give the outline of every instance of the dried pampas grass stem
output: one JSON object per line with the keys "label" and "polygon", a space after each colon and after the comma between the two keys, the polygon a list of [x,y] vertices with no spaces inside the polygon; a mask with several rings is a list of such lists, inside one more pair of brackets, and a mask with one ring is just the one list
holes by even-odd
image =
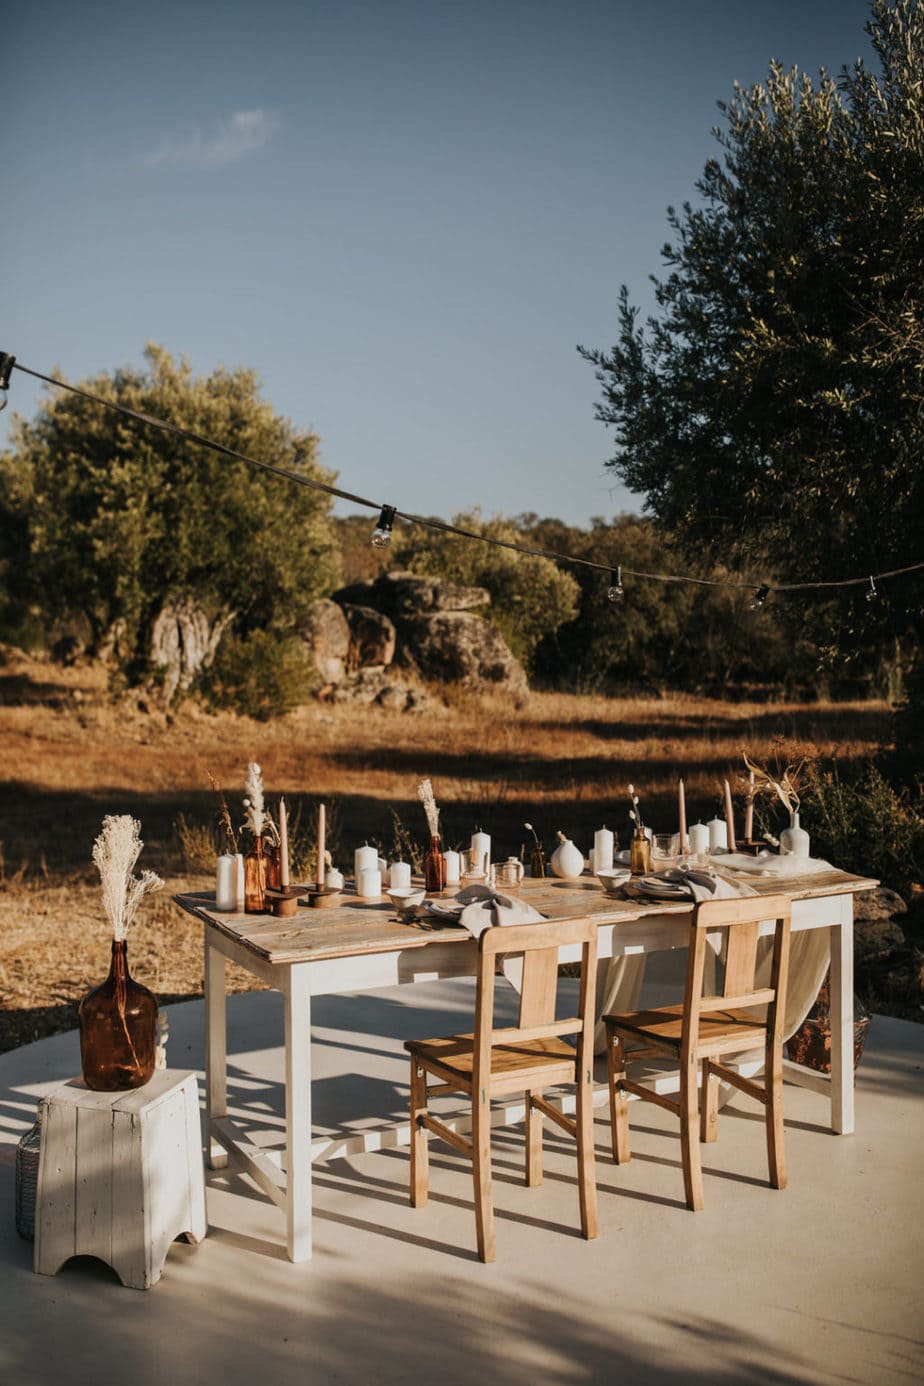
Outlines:
{"label": "dried pampas grass stem", "polygon": [[418,796],[423,806],[431,836],[439,835],[439,810],[434,797],[431,781],[428,777],[418,784]]}
{"label": "dried pampas grass stem", "polygon": [[110,816],[104,818],[101,832],[95,842],[92,855],[100,875],[104,908],[113,930],[113,936],[116,941],[124,941],[144,895],[161,887],[164,883],[154,872],[145,870],[138,878],[132,874],[143,846],[140,836],[140,823],[128,815]]}

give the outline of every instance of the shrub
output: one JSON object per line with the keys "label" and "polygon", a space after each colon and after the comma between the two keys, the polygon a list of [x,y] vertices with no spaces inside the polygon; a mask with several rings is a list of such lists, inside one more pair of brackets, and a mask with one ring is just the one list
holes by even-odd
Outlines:
{"label": "shrub", "polygon": [[272,630],[256,630],[245,636],[227,635],[221,642],[213,664],[203,682],[203,691],[208,702],[216,708],[230,710],[262,720],[285,714],[306,701],[313,687],[314,675],[307,662],[301,641],[295,636]]}

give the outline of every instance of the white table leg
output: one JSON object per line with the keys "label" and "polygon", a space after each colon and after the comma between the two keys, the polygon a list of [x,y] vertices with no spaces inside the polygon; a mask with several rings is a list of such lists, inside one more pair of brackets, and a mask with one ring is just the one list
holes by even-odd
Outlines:
{"label": "white table leg", "polygon": [[226,960],[222,953],[211,945],[209,930],[206,926],[204,967],[205,983],[205,1014],[206,1140],[209,1166],[214,1169],[226,1168],[229,1157],[224,1148],[212,1139],[211,1124],[213,1120],[227,1116],[227,1035],[226,1012]]}
{"label": "white table leg", "polygon": [[310,997],[307,968],[295,966],[288,969],[284,989],[285,1015],[286,1093],[286,1204],[288,1257],[293,1263],[310,1259],[312,1254],[311,1079]]}
{"label": "white table leg", "polygon": [[853,926],[853,899],[841,896],[842,922],[830,928],[831,984],[830,1013],[831,1035],[831,1126],[840,1135],[854,1132],[854,1072],[853,1057],[854,1035],[853,995],[854,977]]}

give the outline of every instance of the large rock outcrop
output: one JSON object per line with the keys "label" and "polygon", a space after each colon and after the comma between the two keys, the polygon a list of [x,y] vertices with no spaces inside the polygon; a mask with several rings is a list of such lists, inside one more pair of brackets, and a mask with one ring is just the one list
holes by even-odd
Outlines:
{"label": "large rock outcrop", "polygon": [[[349,697],[351,687],[362,700],[367,695],[370,679],[357,677],[369,671],[407,670],[426,682],[455,683],[466,687],[503,689],[519,701],[528,693],[527,677],[497,627],[475,612],[490,602],[488,591],[404,572],[388,572],[371,581],[353,584],[334,593],[332,600],[316,602],[303,631],[310,654],[330,696]],[[399,705],[404,695],[392,677],[392,692],[377,700]]]}

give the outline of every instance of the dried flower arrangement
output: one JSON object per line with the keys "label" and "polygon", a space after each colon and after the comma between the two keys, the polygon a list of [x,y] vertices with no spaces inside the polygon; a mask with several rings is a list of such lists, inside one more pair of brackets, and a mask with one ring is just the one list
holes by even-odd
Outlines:
{"label": "dried flower arrangement", "polygon": [[262,838],[266,819],[262,773],[260,765],[255,762],[248,762],[245,786],[245,796],[242,802],[245,810],[244,826],[249,829],[255,842]]}
{"label": "dried flower arrangement", "polygon": [[418,786],[418,796],[423,806],[431,836],[437,836],[439,832],[439,810],[434,797],[431,781],[427,778],[421,781]]}
{"label": "dried flower arrangement", "polygon": [[760,793],[769,793],[775,795],[786,809],[790,817],[799,810],[800,801],[799,792],[800,781],[808,764],[808,757],[803,757],[796,762],[790,762],[781,772],[777,770],[775,776],[754,762],[743,752],[743,758],[749,773],[755,777],[753,789],[751,793],[753,797]]}
{"label": "dried flower arrangement", "polygon": [[223,790],[212,774],[208,772],[209,784],[217,799],[218,809],[218,819],[222,836],[226,843],[227,851],[234,856],[239,850],[239,830],[235,830],[232,821],[228,804]]}
{"label": "dried flower arrangement", "polygon": [[103,818],[102,830],[95,842],[92,855],[100,875],[104,908],[113,930],[113,939],[124,942],[144,895],[161,887],[164,883],[155,872],[147,870],[137,877],[132,874],[143,846],[140,836],[140,822],[127,815],[110,815]]}
{"label": "dried flower arrangement", "polygon": [[630,783],[628,787],[629,796],[632,807],[629,812],[630,819],[635,823],[637,832],[644,832],[644,827],[640,811],[639,802],[639,797],[635,789],[634,785]]}

